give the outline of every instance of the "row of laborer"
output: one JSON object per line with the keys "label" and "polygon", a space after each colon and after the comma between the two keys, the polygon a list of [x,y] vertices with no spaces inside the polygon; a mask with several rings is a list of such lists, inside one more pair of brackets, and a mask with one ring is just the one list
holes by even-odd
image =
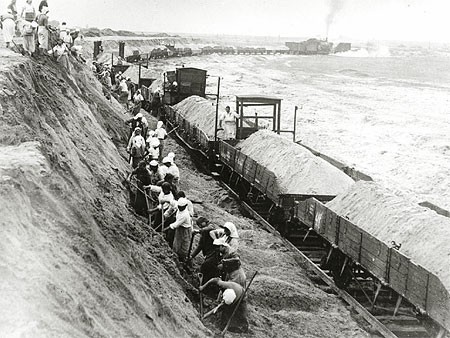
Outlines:
{"label": "row of laborer", "polygon": [[134,169],[136,168],[140,161],[145,159],[148,164],[152,160],[157,160],[160,162],[164,163],[163,159],[164,141],[168,135],[162,121],[158,121],[156,130],[148,130],[148,122],[141,112],[125,122],[130,125],[131,134],[128,142],[127,151],[130,155],[130,163]]}
{"label": "row of laborer", "polygon": [[[193,203],[188,199],[183,191],[178,191],[180,176],[179,168],[175,163],[175,154],[171,152],[158,163],[158,158],[163,156],[163,149],[157,149],[163,144],[167,134],[160,120],[155,131],[148,131],[148,124],[143,114],[139,114],[127,121],[135,129],[128,145],[133,161],[137,166],[130,176],[136,176],[137,190],[135,195],[134,206],[137,213],[148,217],[152,226],[155,230],[164,232],[165,237],[181,262],[188,264],[201,252],[205,256],[200,268],[204,284],[200,286],[200,290],[215,298],[219,289],[223,289],[221,308],[221,323],[223,328],[230,318],[235,307],[239,303],[238,311],[232,318],[230,330],[244,332],[248,329],[246,302],[244,291],[246,284],[246,277],[238,254],[239,242],[239,236],[236,226],[229,221],[220,226],[214,224],[204,217],[197,218],[196,223],[199,229],[194,230],[194,219],[197,215],[194,210]],[[149,145],[149,152],[139,157],[133,149],[133,143],[143,144],[144,142]],[[195,234],[201,234],[198,244],[194,251],[190,252]],[[149,134],[146,143],[144,135]]]}
{"label": "row of laborer", "polygon": [[113,69],[110,65],[106,65],[97,61],[93,61],[91,68],[94,73],[102,84],[103,93],[108,100],[111,100],[111,96],[113,96],[128,110],[134,115],[138,115],[141,109],[144,99],[140,89],[136,89],[136,85],[131,81],[130,77],[125,77],[120,70],[117,74],[114,74]]}

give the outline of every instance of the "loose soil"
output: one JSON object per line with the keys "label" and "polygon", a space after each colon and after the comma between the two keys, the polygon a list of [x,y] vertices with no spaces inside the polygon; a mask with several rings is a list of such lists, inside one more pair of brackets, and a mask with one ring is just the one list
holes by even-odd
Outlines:
{"label": "loose soil", "polygon": [[352,179],[330,164],[319,157],[315,156],[308,150],[268,130],[260,130],[244,140],[239,142],[237,146],[243,153],[262,165],[275,174],[282,193],[287,194],[322,195],[329,195],[334,196],[345,191],[354,183]]}

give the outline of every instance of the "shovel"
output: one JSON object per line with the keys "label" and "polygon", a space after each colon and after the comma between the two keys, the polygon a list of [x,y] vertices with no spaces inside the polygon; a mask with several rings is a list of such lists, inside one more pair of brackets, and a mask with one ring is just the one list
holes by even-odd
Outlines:
{"label": "shovel", "polygon": [[[204,313],[203,306],[203,295],[202,291],[199,290],[200,306],[200,318],[203,319],[203,311]],[[199,285],[201,286],[203,283],[203,275],[202,273],[198,273]]]}

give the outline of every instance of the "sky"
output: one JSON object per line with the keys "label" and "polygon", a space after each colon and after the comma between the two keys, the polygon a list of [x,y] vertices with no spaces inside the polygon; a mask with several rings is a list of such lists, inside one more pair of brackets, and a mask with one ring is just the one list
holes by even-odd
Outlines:
{"label": "sky", "polygon": [[[450,13],[450,0],[75,0],[48,0],[51,19],[67,22],[69,26],[108,28],[152,32],[210,34],[309,37],[328,37],[332,40],[343,38],[368,41],[375,40],[450,42],[450,21],[447,17]],[[10,0],[0,0],[0,9],[4,9]],[[20,8],[24,0],[16,0]],[[41,0],[32,0],[37,7]]]}

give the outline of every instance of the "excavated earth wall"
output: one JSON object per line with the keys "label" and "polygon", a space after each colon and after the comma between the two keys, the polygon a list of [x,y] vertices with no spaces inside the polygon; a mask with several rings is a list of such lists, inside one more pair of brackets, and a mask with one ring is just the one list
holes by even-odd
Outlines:
{"label": "excavated earth wall", "polygon": [[126,142],[123,110],[118,104],[105,101],[98,83],[84,65],[74,64],[73,75],[68,75],[51,59],[31,60],[0,49],[0,254],[1,258],[0,307],[0,336],[55,337],[205,337],[210,332],[201,324],[196,311],[188,297],[194,290],[181,276],[174,255],[163,239],[148,229],[128,208],[128,197],[121,183],[129,167],[117,147]]}

